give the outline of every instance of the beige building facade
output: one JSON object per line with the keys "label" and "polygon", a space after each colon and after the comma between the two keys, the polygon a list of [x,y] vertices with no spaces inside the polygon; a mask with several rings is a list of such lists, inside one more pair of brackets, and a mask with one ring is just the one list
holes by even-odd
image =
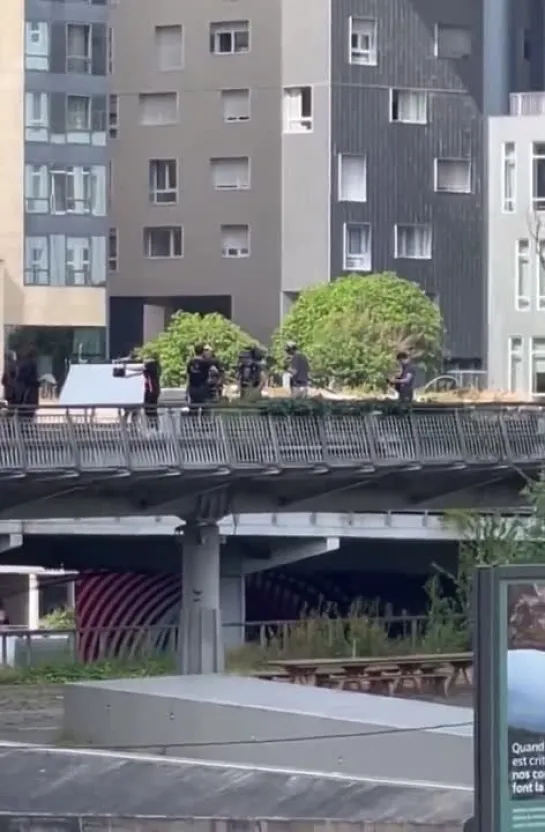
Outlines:
{"label": "beige building facade", "polygon": [[107,6],[101,1],[60,4],[51,0],[4,0],[0,30],[0,110],[2,114],[2,140],[0,158],[0,337],[2,352],[32,343],[38,349],[40,374],[52,374],[61,382],[70,360],[92,360],[104,357],[106,345],[107,169],[107,135],[106,124],[107,96]]}

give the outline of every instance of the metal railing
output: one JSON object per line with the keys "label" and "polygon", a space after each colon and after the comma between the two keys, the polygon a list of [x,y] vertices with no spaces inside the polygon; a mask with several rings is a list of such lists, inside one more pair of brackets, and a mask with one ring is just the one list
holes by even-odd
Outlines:
{"label": "metal railing", "polygon": [[43,408],[32,422],[15,413],[0,419],[0,476],[35,475],[52,472],[94,475],[154,471],[176,472],[231,471],[255,473],[289,469],[348,470],[413,467],[492,466],[508,464],[540,466],[545,460],[545,407],[531,405],[475,406],[416,405],[392,410],[391,403],[367,411],[326,409],[317,412],[285,413],[256,408],[208,408],[168,407],[159,409],[157,427],[147,423],[143,413],[135,421],[127,418],[126,408]]}
{"label": "metal railing", "polygon": [[[223,624],[223,635],[227,647],[235,642],[242,646],[255,649],[248,656],[249,660],[267,656],[297,655],[308,658],[319,655],[365,655],[382,652],[390,641],[393,647],[414,651],[420,647],[429,629],[430,620],[427,615],[394,615],[341,618],[322,616],[293,620],[277,620]],[[50,630],[46,629],[31,630],[21,627],[4,627],[0,629],[0,667],[35,667],[41,665],[62,665],[75,663],[112,662],[128,663],[175,659],[178,647],[178,627],[174,625],[124,626]]]}
{"label": "metal railing", "polygon": [[533,92],[513,93],[510,94],[510,115],[519,116],[528,116],[541,115],[545,114],[545,93],[542,91],[531,91]]}

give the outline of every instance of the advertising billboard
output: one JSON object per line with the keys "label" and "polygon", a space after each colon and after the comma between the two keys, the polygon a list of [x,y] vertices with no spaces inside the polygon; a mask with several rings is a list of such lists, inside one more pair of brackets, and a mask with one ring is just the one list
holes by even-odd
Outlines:
{"label": "advertising billboard", "polygon": [[476,796],[475,807],[478,832],[545,832],[545,566],[524,565],[509,567],[485,567],[477,569],[475,590],[476,608],[476,627],[474,643],[475,661],[474,667],[476,694],[475,721],[475,764]]}

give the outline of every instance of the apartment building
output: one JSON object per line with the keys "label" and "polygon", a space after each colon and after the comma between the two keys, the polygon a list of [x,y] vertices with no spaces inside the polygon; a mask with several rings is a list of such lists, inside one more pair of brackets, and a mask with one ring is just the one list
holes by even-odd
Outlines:
{"label": "apartment building", "polygon": [[[494,67],[488,92],[485,88],[485,50],[494,61],[499,53],[498,42],[507,33],[496,22],[485,43],[483,0],[304,0],[210,0],[181,4],[171,0],[117,2],[110,15],[115,39],[111,116],[113,172],[109,283],[112,350],[120,353],[162,328],[167,315],[178,308],[222,312],[265,340],[298,293],[307,286],[346,273],[391,270],[418,283],[441,303],[447,324],[449,357],[462,366],[479,366],[485,352],[485,298],[482,223],[483,199],[482,118],[485,97],[499,101],[505,76]],[[498,12],[503,5],[484,0]]]}
{"label": "apartment building", "polygon": [[0,104],[2,115],[2,141],[0,157],[0,266],[2,273],[0,297],[3,347],[20,348],[23,343],[34,343],[39,350],[41,374],[62,378],[70,359],[94,360],[105,355],[107,250],[108,229],[107,208],[108,152],[107,148],[108,36],[106,0],[6,0],[2,5],[0,33]]}
{"label": "apartment building", "polygon": [[545,394],[545,92],[511,95],[511,115],[489,119],[487,140],[488,154],[488,284],[489,288],[488,311],[488,360],[490,381],[494,387],[522,394]]}

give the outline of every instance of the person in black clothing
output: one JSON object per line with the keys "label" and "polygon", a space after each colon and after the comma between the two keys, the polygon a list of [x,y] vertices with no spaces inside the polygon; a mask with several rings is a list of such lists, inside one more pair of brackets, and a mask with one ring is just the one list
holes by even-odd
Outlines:
{"label": "person in black clothing", "polygon": [[299,398],[306,397],[308,393],[310,370],[309,361],[305,354],[299,350],[295,342],[291,341],[286,344],[287,370],[290,376],[290,390],[293,397]]}
{"label": "person in black clothing", "polygon": [[8,410],[8,415],[12,415],[14,406],[16,405],[16,389],[17,367],[17,357],[15,352],[9,351],[6,355],[2,378],[3,394]]}
{"label": "person in black clothing", "polygon": [[16,404],[20,409],[20,416],[25,422],[29,422],[33,420],[39,405],[39,378],[37,360],[37,350],[33,347],[29,347],[24,352],[17,366],[17,371],[15,381],[15,392]]}
{"label": "person in black clothing", "polygon": [[187,393],[190,404],[206,404],[210,398],[209,379],[212,363],[212,359],[205,351],[204,345],[200,344],[195,346],[193,357],[189,361],[187,365]]}
{"label": "person in black clothing", "polygon": [[161,367],[157,356],[153,355],[144,360],[143,367],[144,389],[144,411],[147,419],[150,426],[156,429],[158,428],[158,406],[161,390]]}
{"label": "person in black clothing", "polygon": [[406,352],[401,352],[397,354],[396,359],[399,363],[400,367],[398,374],[392,381],[392,385],[398,394],[398,399],[400,403],[408,404],[412,402],[414,395],[415,371],[409,356]]}
{"label": "person in black clothing", "polygon": [[262,388],[264,380],[262,360],[254,348],[243,350],[240,355],[236,375],[241,399],[253,398],[257,396]]}

